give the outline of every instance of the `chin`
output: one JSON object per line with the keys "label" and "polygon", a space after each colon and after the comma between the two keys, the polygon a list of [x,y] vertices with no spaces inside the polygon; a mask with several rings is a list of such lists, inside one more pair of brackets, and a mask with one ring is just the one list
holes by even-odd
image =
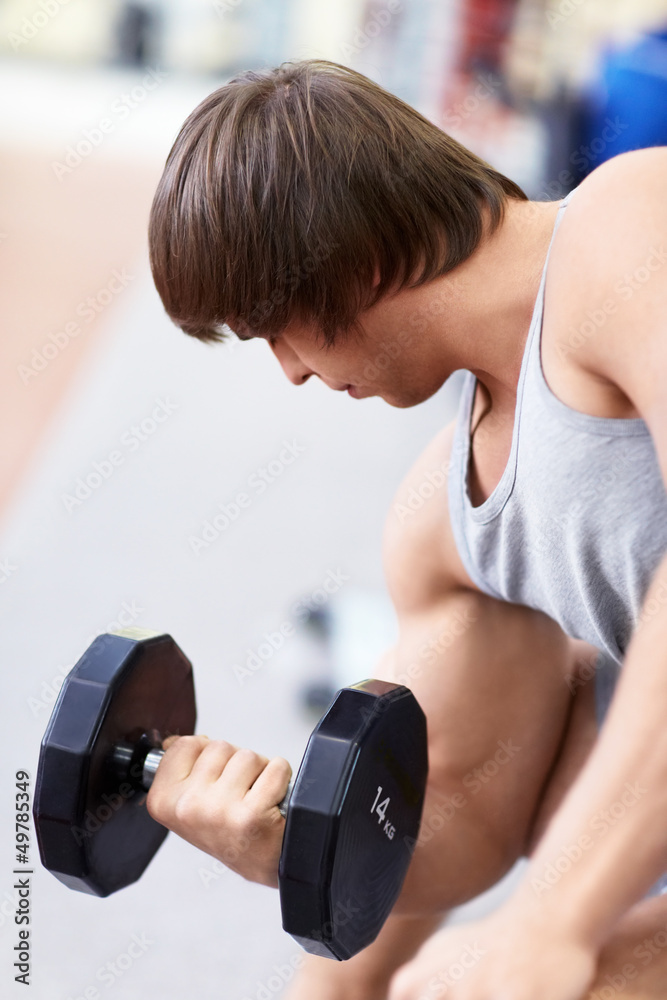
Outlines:
{"label": "chin", "polygon": [[408,408],[416,406],[424,402],[436,393],[440,387],[439,385],[432,388],[425,389],[423,386],[420,390],[415,387],[411,389],[407,389],[397,394],[380,394],[386,403],[396,408]]}

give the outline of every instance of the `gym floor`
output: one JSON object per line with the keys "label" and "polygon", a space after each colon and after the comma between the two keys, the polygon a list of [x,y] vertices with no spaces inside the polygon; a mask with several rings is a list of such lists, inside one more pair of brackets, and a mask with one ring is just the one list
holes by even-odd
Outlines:
{"label": "gym floor", "polygon": [[[12,866],[14,773],[23,768],[35,777],[39,745],[60,682],[93,636],[118,623],[169,631],[194,662],[201,731],[298,763],[314,721],[300,705],[304,684],[323,678],[301,631],[248,678],[235,671],[272,631],[295,618],[295,602],[310,599],[332,573],[342,583],[329,608],[369,608],[378,647],[392,640],[393,622],[387,612],[380,553],[382,526],[396,486],[422,447],[455,413],[459,376],[416,410],[395,411],[378,400],[356,402],[312,380],[298,392],[286,381],[263,342],[211,348],[189,340],[168,321],[150,281],[144,232],[153,189],[176,130],[195,104],[221,80],[165,78],[78,164],[58,179],[53,165],[141,76],[126,71],[41,68],[1,63],[0,253],[5,271],[0,297],[5,363],[0,371],[2,434],[0,561],[3,767],[0,782],[0,937],[3,995],[14,996],[12,949],[16,941]],[[211,859],[171,835],[139,883],[106,901],[69,891],[41,868],[32,835],[33,994],[37,998],[147,997],[243,1000],[278,995],[300,948],[281,930],[278,894],[214,868]],[[193,536],[272,462],[263,491],[254,491],[251,506],[203,546],[192,545]],[[458,920],[493,906],[507,892],[507,882],[453,915]],[[294,461],[279,463],[285,441],[291,445]],[[339,675],[353,667],[337,662]],[[374,672],[369,661],[359,676]]]}

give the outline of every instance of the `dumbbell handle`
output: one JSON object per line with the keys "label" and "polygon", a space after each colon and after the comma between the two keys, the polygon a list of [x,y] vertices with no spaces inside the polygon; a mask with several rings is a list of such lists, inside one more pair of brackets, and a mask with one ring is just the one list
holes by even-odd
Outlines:
{"label": "dumbbell handle", "polygon": [[[141,777],[139,783],[144,791],[148,791],[152,784],[156,773],[165,751],[157,746],[149,749],[143,761]],[[117,744],[113,751],[113,760],[118,773],[127,773],[134,758],[135,748],[129,744]],[[280,812],[285,818],[294,783],[290,781],[285,796],[278,806]]]}

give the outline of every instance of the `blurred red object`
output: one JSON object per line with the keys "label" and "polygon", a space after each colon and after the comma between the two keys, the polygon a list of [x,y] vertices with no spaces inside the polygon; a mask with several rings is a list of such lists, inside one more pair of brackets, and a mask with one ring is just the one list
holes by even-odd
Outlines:
{"label": "blurred red object", "polygon": [[518,0],[464,0],[462,12],[462,41],[457,68],[459,73],[472,75],[484,71],[499,73],[502,66],[503,53],[513,21],[517,6]]}

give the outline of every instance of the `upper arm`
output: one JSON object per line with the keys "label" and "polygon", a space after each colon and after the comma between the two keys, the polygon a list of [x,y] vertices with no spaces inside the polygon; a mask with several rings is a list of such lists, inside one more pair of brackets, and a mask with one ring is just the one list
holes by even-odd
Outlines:
{"label": "upper arm", "polygon": [[386,519],[383,544],[384,565],[388,588],[399,617],[431,606],[449,593],[466,588],[468,579],[458,554],[450,523],[448,500],[448,481],[450,457],[455,424],[454,420],[437,434],[418,458],[398,488]]}
{"label": "upper arm", "polygon": [[[455,425],[453,421],[435,436],[411,468],[397,490],[386,519],[383,549],[386,581],[400,624],[399,641],[395,650],[389,651],[382,668],[388,678],[405,682],[406,663],[410,686],[415,687],[428,699],[442,698],[443,677],[431,647],[435,638],[435,649],[446,649],[449,682],[456,691],[457,663],[461,663],[462,676],[471,677],[471,662],[489,663],[504,646],[508,659],[519,664],[523,651],[530,650],[530,657],[546,661],[553,656],[561,663],[566,674],[580,651],[575,640],[569,639],[555,621],[535,609],[507,603],[481,592],[470,579],[460,558],[451,526],[448,498],[448,477]],[[484,624],[481,628],[468,627],[477,622]]]}
{"label": "upper arm", "polygon": [[572,362],[587,373],[620,391],[645,420],[654,439],[665,481],[667,481],[667,394],[664,389],[667,378],[667,148],[659,147],[620,155],[597,169],[582,183],[567,208],[550,268],[546,291],[558,325],[558,340]]}

